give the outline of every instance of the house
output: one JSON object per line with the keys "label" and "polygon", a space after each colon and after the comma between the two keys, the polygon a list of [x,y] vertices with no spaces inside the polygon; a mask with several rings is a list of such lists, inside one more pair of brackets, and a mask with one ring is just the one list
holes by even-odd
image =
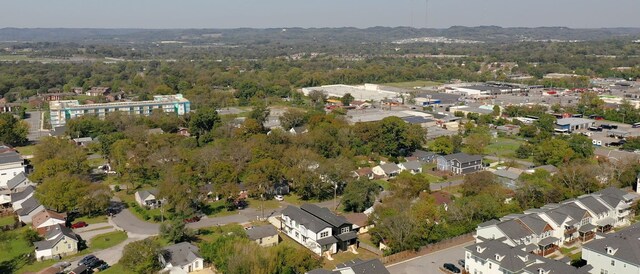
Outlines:
{"label": "house", "polygon": [[582,251],[582,259],[587,261],[588,264],[594,268],[589,273],[640,273],[640,224],[636,224],[613,234],[607,235],[601,239],[595,240],[583,246]]}
{"label": "house", "polygon": [[21,208],[15,211],[18,216],[19,220],[24,223],[27,224],[31,223],[33,215],[34,216],[41,211],[45,210],[44,206],[40,204],[40,202],[33,196],[26,200],[21,204]]}
{"label": "house", "polygon": [[271,225],[264,225],[262,226],[252,227],[246,230],[246,233],[250,240],[255,242],[261,246],[265,247],[276,246],[279,242],[279,235],[276,229]]}
{"label": "house", "polygon": [[91,273],[86,265],[79,265],[70,271],[69,274],[86,274]]}
{"label": "house", "polygon": [[152,189],[148,190],[141,190],[136,192],[134,196],[136,201],[140,206],[145,207],[152,207],[152,208],[156,207],[160,205],[161,201],[157,199],[158,193],[159,192],[155,189]]}
{"label": "house", "polygon": [[444,156],[439,156],[436,158],[437,166],[438,170],[443,171],[448,171],[454,174],[466,174],[475,172],[483,169],[482,164],[482,156],[478,155],[471,155],[464,153],[457,153],[453,154]]}
{"label": "house", "polygon": [[402,171],[400,167],[394,163],[387,163],[379,165],[373,168],[372,171],[375,175],[384,177],[391,178],[395,177]]}
{"label": "house", "polygon": [[15,193],[19,192],[23,190],[29,186],[35,186],[35,184],[28,179],[24,173],[25,172],[20,172],[20,173],[11,179],[7,181],[5,189],[1,188],[0,189],[1,190],[5,190],[9,192],[10,193]]}
{"label": "house", "polygon": [[111,91],[111,88],[107,87],[92,87],[91,89],[85,92],[85,95],[90,96],[104,96],[108,95]]}
{"label": "house", "polygon": [[164,270],[169,271],[169,273],[187,273],[205,269],[204,268],[204,259],[199,254],[199,248],[190,243],[186,242],[182,242],[163,248],[162,254],[159,259],[164,266]]}
{"label": "house", "polygon": [[361,168],[354,171],[354,177],[357,179],[366,178],[370,180],[374,179],[375,175],[372,170],[372,168],[368,168]]}
{"label": "house", "polygon": [[46,209],[34,215],[32,219],[32,228],[37,231],[39,235],[44,235],[53,228],[57,225],[65,225],[67,216],[64,214],[59,213]]}
{"label": "house", "polygon": [[21,191],[22,192],[12,193],[10,195],[10,199],[11,205],[14,211],[16,211],[22,208],[22,203],[33,196],[35,192],[35,187],[33,186],[28,186],[28,187]]}
{"label": "house", "polygon": [[422,167],[423,163],[422,162],[415,160],[417,161],[410,161],[398,164],[398,165],[402,171],[408,171],[412,174],[417,174],[422,173],[423,169]]}
{"label": "house", "polygon": [[6,190],[8,181],[12,179],[19,174],[26,172],[24,162],[19,153],[9,147],[0,145],[0,189],[5,188]]}
{"label": "house", "polygon": [[308,132],[308,129],[306,127],[302,126],[298,127],[292,127],[288,132],[293,135],[303,134]]}
{"label": "house", "polygon": [[75,233],[74,233],[68,228],[63,225],[57,224],[50,229],[44,236],[44,240],[33,243],[35,247],[35,255],[37,260],[40,261],[47,259],[58,258],[65,256],[76,254],[78,251],[78,244],[79,240]]}
{"label": "house", "polygon": [[505,244],[498,239],[494,240],[488,240],[465,247],[465,264],[464,268],[466,273],[515,273],[538,274],[572,274],[585,273],[591,268],[588,266],[577,268],[572,266],[567,262],[557,261],[529,253],[524,247],[515,247]]}
{"label": "house", "polygon": [[350,213],[345,215],[346,220],[354,225],[352,227],[355,232],[356,230],[357,234],[360,234],[366,233],[375,226],[374,225],[374,224],[368,222],[368,216],[364,213]]}
{"label": "house", "polygon": [[432,152],[428,152],[423,150],[415,150],[411,155],[411,157],[415,157],[420,161],[427,163],[433,162],[436,157],[438,155]]}
{"label": "house", "polygon": [[510,168],[508,169],[499,169],[494,171],[493,174],[496,175],[498,181],[504,186],[512,190],[514,190],[519,186],[518,182],[520,182],[518,180],[520,176],[524,171],[520,169],[514,168]]}
{"label": "house", "polygon": [[89,137],[84,137],[80,138],[74,138],[73,141],[77,146],[80,146],[85,147],[90,144],[94,142],[93,138]]}
{"label": "house", "polygon": [[281,225],[280,230],[294,240],[318,255],[327,255],[328,258],[339,251],[355,250],[356,245],[358,244],[357,235],[353,228],[353,224],[349,223],[345,217],[336,215],[326,208],[321,208],[312,204],[304,204],[300,207],[288,206],[281,213]]}
{"label": "house", "polygon": [[337,267],[333,270],[319,269],[311,270],[305,274],[388,274],[390,273],[382,263],[377,259],[372,259],[364,261],[358,258],[355,259],[335,266]]}
{"label": "house", "polygon": [[188,137],[192,136],[190,134],[190,132],[188,128],[180,127],[179,126],[177,133],[177,134],[183,136]]}

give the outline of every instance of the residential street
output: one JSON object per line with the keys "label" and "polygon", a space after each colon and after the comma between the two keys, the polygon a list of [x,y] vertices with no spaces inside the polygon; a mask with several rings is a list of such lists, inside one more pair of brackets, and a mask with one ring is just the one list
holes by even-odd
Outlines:
{"label": "residential street", "polygon": [[150,236],[159,234],[159,229],[160,225],[158,224],[143,221],[139,219],[126,208],[121,211],[121,212],[110,218],[110,222],[111,222],[121,229],[128,232],[133,233],[140,235],[145,235]]}
{"label": "residential street", "polygon": [[25,120],[29,125],[29,132],[27,136],[28,140],[33,141],[37,140],[44,136],[48,136],[48,131],[42,130],[42,118],[43,112],[41,111],[30,111],[32,112],[27,112],[27,117]]}
{"label": "residential street", "polygon": [[438,252],[432,253],[406,261],[391,265],[387,267],[391,274],[439,274],[444,273],[438,269],[445,263],[452,263],[462,269],[458,264],[457,261],[464,258],[464,247],[473,244],[473,240],[469,242],[443,250]]}

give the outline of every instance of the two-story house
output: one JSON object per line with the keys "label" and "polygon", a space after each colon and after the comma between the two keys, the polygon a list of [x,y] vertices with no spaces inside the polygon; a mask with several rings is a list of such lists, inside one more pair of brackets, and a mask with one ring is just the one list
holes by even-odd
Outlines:
{"label": "two-story house", "polygon": [[8,147],[4,146],[0,146],[0,189],[4,189],[8,188],[7,184],[9,180],[13,179],[17,175],[25,172],[25,168],[24,161],[18,153],[14,150]]}
{"label": "two-story house", "polygon": [[282,211],[280,230],[297,242],[319,255],[325,254],[329,257],[339,251],[346,251],[350,249],[354,249],[358,241],[356,232],[352,228],[353,225],[347,221],[345,217],[336,215],[326,208],[322,208],[312,204],[304,204],[300,207],[289,206]]}
{"label": "two-story house", "polygon": [[40,261],[45,259],[58,258],[78,253],[78,238],[75,233],[63,225],[58,224],[51,228],[46,234],[43,241],[34,242],[36,259]]}
{"label": "two-story house", "polygon": [[482,156],[478,155],[471,155],[464,153],[457,153],[453,154],[444,156],[437,156],[436,161],[438,170],[443,171],[448,171],[454,174],[464,174],[471,173],[479,171],[483,169],[482,164]]}

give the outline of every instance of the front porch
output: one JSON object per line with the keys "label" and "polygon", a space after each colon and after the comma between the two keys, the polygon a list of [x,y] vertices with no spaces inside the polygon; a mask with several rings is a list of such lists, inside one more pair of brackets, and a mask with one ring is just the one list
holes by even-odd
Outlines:
{"label": "front porch", "polygon": [[547,237],[549,238],[542,239],[538,244],[538,249],[539,250],[534,253],[541,256],[547,256],[553,253],[558,250],[559,250],[559,246],[557,244],[560,240],[560,239],[553,237]]}

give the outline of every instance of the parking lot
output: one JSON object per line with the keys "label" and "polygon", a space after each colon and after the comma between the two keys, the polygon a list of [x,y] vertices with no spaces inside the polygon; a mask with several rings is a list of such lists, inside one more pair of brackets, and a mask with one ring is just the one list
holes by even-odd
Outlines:
{"label": "parking lot", "polygon": [[463,244],[415,258],[408,261],[402,262],[388,266],[388,270],[393,274],[439,274],[443,273],[440,269],[444,263],[453,263],[461,269],[463,268],[458,265],[457,261],[464,258],[464,247],[473,244],[473,240]]}

